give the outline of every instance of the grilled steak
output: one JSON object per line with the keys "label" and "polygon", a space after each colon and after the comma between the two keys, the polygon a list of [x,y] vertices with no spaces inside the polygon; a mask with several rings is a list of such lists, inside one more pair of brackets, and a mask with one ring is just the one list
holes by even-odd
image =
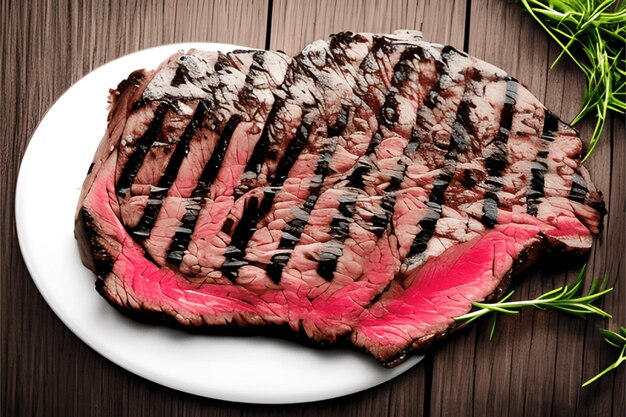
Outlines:
{"label": "grilled steak", "polygon": [[453,318],[469,312],[473,301],[497,298],[507,287],[516,267],[549,250],[586,251],[602,226],[604,205],[580,160],[582,144],[576,132],[547,110],[524,86],[503,71],[451,47],[423,42],[418,32],[404,31],[386,35],[341,33],[308,45],[295,58],[269,51],[206,52],[193,50],[170,57],[156,71],[135,71],[111,93],[108,127],[85,181],[78,206],[75,229],[83,262],[97,274],[96,288],[111,304],[138,317],[162,317],[186,327],[217,329],[272,329],[323,345],[347,343],[367,351],[386,366],[392,366],[456,328]]}

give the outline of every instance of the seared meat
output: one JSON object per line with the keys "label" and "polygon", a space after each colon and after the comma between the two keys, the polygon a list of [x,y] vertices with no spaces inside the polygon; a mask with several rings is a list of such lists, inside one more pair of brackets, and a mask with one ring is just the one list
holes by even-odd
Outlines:
{"label": "seared meat", "polygon": [[143,317],[159,314],[184,326],[272,327],[325,346],[345,342],[367,351],[389,367],[456,328],[453,318],[469,312],[473,302],[498,297],[507,287],[517,262],[529,260],[523,254],[554,250],[586,251],[602,226],[604,205],[580,160],[582,144],[575,131],[549,112],[523,85],[499,69],[447,46],[423,42],[418,32],[404,31],[386,35],[341,33],[309,45],[295,58],[269,51],[206,52],[193,50],[170,57],[155,71],[135,71],[112,92],[109,125],[84,184],[77,213],[76,233],[84,263],[98,275],[97,290],[116,307]]}

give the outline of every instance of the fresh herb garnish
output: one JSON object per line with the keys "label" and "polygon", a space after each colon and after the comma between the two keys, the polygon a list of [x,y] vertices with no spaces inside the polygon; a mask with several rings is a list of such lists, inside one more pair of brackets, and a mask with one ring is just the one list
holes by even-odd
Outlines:
{"label": "fresh herb garnish", "polygon": [[620,327],[619,333],[606,329],[601,329],[600,332],[606,342],[612,346],[617,348],[621,348],[620,354],[616,361],[609,366],[594,377],[585,382],[582,386],[583,387],[587,386],[614,369],[618,367],[622,363],[626,361],[626,327]]}
{"label": "fresh herb garnish", "polygon": [[575,124],[587,114],[595,114],[596,122],[585,160],[595,150],[610,109],[622,114],[626,111],[626,60],[624,49],[626,42],[626,2],[619,0],[518,0],[522,6],[543,28],[562,50],[551,66],[553,67],[565,53],[583,72],[587,79],[587,84],[583,97],[583,107],[571,123]]}
{"label": "fresh herb garnish", "polygon": [[610,314],[591,304],[614,289],[606,288],[607,280],[606,276],[600,285],[598,278],[593,278],[589,290],[585,295],[581,294],[586,264],[581,270],[573,283],[547,292],[532,300],[516,301],[507,301],[515,292],[510,292],[499,301],[494,303],[488,303],[472,302],[478,309],[456,318],[454,320],[469,323],[487,314],[493,314],[492,326],[490,332],[490,339],[492,338],[495,330],[497,313],[518,314],[521,308],[530,307],[542,310],[552,309],[565,312],[583,318],[589,315],[596,315],[611,318]]}

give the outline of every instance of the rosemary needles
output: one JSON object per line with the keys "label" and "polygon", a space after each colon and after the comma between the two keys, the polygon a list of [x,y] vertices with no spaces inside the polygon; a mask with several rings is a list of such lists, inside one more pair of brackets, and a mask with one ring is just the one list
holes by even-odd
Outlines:
{"label": "rosemary needles", "polygon": [[610,110],[620,113],[626,112],[626,60],[624,49],[626,42],[626,3],[622,0],[518,0],[527,13],[531,15],[560,47],[562,51],[551,66],[556,64],[564,54],[569,56],[587,78],[587,84],[583,97],[583,106],[578,115],[573,119],[572,124],[576,123],[588,114],[594,114],[597,119],[585,159],[595,150]]}
{"label": "rosemary needles", "polygon": [[598,279],[594,278],[587,293],[581,294],[586,265],[581,270],[573,283],[547,292],[532,300],[516,301],[507,301],[515,292],[510,292],[497,303],[486,303],[474,302],[473,304],[477,309],[454,319],[458,321],[469,323],[485,315],[494,314],[490,335],[491,339],[495,330],[497,313],[510,314],[517,314],[521,308],[530,307],[542,310],[550,309],[564,312],[584,318],[589,315],[597,315],[610,318],[611,315],[593,304],[597,300],[614,289],[606,287],[606,277],[600,284]]}
{"label": "rosemary needles", "polygon": [[606,329],[599,330],[600,332],[606,342],[610,345],[621,349],[620,354],[616,361],[609,366],[594,377],[585,382],[581,387],[585,387],[619,366],[626,361],[626,327],[620,327],[619,333]]}
{"label": "rosemary needles", "polygon": [[[542,310],[550,309],[560,311],[583,318],[592,315],[611,318],[611,315],[593,304],[597,300],[612,291],[614,288],[606,288],[607,277],[600,284],[598,278],[593,278],[589,289],[586,294],[582,293],[583,282],[586,268],[586,264],[579,273],[575,281],[570,284],[547,292],[532,300],[516,301],[508,301],[514,292],[510,292],[498,302],[492,303],[486,303],[474,302],[473,304],[477,309],[466,314],[455,318],[456,321],[469,323],[485,315],[492,314],[493,318],[490,334],[490,340],[494,334],[498,313],[507,314],[518,314],[520,309],[530,307]],[[626,328],[621,327],[619,333],[605,329],[599,331],[609,345],[622,349],[617,360],[597,375],[584,383],[583,387],[587,386],[626,361]]]}

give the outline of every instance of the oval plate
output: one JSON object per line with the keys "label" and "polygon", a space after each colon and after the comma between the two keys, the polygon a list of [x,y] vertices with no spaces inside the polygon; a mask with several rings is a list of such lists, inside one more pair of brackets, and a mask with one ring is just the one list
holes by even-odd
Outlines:
{"label": "oval plate", "polygon": [[241,48],[233,45],[206,43],[186,43],[167,45],[140,51],[108,63],[85,76],[64,93],[48,112],[33,135],[21,165],[16,192],[16,220],[18,236],[24,259],[34,282],[48,304],[68,328],[97,352],[129,371],[160,384],[193,394],[224,400],[253,403],[294,403],[328,399],[360,391],[390,380],[416,364],[421,358],[415,357],[393,369],[385,369],[366,354],[340,349],[320,351],[287,341],[262,337],[235,337],[192,335],[180,330],[141,324],[120,314],[98,295],[94,287],[95,276],[81,264],[76,242],[73,235],[75,210],[83,180],[98,145],[106,129],[108,89],[114,87],[137,68],[155,68],[166,58],[177,50],[193,48],[226,52]]}

